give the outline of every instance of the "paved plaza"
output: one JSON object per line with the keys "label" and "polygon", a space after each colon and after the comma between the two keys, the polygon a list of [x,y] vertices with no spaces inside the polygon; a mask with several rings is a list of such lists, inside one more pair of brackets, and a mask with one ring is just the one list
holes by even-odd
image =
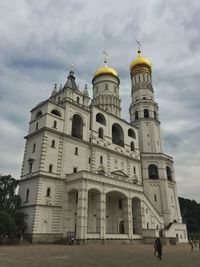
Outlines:
{"label": "paved plaza", "polygon": [[76,245],[72,246],[64,245],[35,245],[27,244],[29,245],[9,246],[0,246],[0,267],[68,267],[101,267],[130,267],[128,266],[143,267],[150,266],[155,267],[159,266],[168,267],[195,267],[200,266],[200,253],[198,250],[190,251],[189,245],[165,246],[164,248],[162,261],[159,261],[153,254],[153,246],[149,245]]}

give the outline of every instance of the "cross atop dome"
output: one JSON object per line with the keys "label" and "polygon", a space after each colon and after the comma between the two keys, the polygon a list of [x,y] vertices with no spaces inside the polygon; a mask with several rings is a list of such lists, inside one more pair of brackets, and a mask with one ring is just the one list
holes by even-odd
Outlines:
{"label": "cross atop dome", "polygon": [[107,51],[103,51],[104,59],[104,65],[107,66],[108,59],[108,55]]}
{"label": "cross atop dome", "polygon": [[141,53],[141,45],[140,41],[136,40],[136,42],[138,46],[138,55],[142,54]]}

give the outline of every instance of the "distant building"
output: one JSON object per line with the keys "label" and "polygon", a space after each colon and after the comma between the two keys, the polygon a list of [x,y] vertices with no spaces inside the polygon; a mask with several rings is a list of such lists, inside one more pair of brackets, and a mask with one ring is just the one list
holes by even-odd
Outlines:
{"label": "distant building", "polygon": [[92,239],[104,240],[109,239],[122,239],[131,242],[136,239],[142,239],[146,241],[159,236],[169,239],[173,238],[180,242],[187,242],[187,236],[186,225],[182,223],[177,193],[172,157],[163,153],[160,131],[159,108],[154,99],[154,92],[152,84],[152,70],[150,61],[142,56],[140,48],[138,48],[138,56],[130,63],[131,88],[130,123],[121,118],[121,101],[119,95],[119,87],[120,81],[117,71],[107,65],[107,58],[104,59],[104,66],[97,69],[92,79],[93,97],[90,102],[87,86],[81,91],[76,84],[73,68],[70,72],[65,85],[59,88],[55,87],[50,98],[40,103],[32,109],[28,135],[25,137],[26,141],[19,192],[23,202],[23,211],[28,215],[27,220],[28,225],[27,234],[34,242],[42,241],[49,242],[65,238],[72,232],[83,243]]}

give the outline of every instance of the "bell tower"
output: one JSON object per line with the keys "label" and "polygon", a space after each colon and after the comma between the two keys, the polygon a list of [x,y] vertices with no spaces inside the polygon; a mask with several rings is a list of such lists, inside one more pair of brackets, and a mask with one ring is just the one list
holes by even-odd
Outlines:
{"label": "bell tower", "polygon": [[132,102],[129,109],[131,124],[138,127],[139,135],[139,142],[142,164],[142,170],[144,189],[145,193],[158,211],[164,216],[165,226],[167,227],[170,223],[177,222],[182,223],[176,187],[173,164],[173,158],[163,153],[160,131],[159,110],[158,104],[154,101],[154,92],[152,84],[152,66],[150,61],[146,58],[142,56],[141,47],[140,43],[138,41],[138,53],[136,58],[131,61],[130,68],[131,84],[132,88],[131,92]]}
{"label": "bell tower", "polygon": [[131,91],[132,102],[129,109],[131,122],[135,126],[139,127],[140,137],[140,146],[141,152],[149,153],[153,152],[154,153],[162,152],[162,147],[160,134],[159,109],[158,104],[154,100],[154,92],[152,84],[152,77],[151,64],[149,60],[141,55],[141,48],[142,47],[138,46],[138,54],[137,58],[132,61],[130,65],[130,70],[132,90]]}
{"label": "bell tower", "polygon": [[108,66],[108,55],[105,51],[104,54],[104,66],[101,67],[96,70],[92,80],[93,88],[93,106],[97,106],[106,111],[116,116],[120,117],[121,115],[121,101],[119,97],[119,86],[120,82],[119,77],[117,71],[113,68]]}

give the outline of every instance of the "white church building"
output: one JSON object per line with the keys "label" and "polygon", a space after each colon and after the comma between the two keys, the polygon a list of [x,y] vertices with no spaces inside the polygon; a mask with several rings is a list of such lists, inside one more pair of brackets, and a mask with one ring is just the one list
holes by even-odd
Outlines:
{"label": "white church building", "polygon": [[130,92],[131,102],[129,109],[130,117],[130,123],[121,118],[120,81],[117,71],[107,65],[107,57],[104,58],[104,65],[96,70],[92,80],[93,98],[89,97],[87,86],[82,90],[77,86],[73,69],[70,72],[64,87],[54,88],[51,97],[35,106],[31,111],[31,117],[26,142],[19,191],[22,201],[22,211],[27,214],[27,226],[26,235],[34,242],[53,242],[67,237],[70,233],[74,233],[77,239],[81,243],[115,240],[122,240],[128,243],[132,243],[139,239],[143,242],[149,242],[159,236],[167,240],[174,240],[178,242],[187,242],[187,234],[186,225],[182,223],[178,198],[172,157],[164,154],[160,132],[159,107],[154,98],[154,90],[152,84],[152,67],[150,61],[141,54],[142,49],[138,48],[138,55],[132,61],[130,65],[131,88]]}

